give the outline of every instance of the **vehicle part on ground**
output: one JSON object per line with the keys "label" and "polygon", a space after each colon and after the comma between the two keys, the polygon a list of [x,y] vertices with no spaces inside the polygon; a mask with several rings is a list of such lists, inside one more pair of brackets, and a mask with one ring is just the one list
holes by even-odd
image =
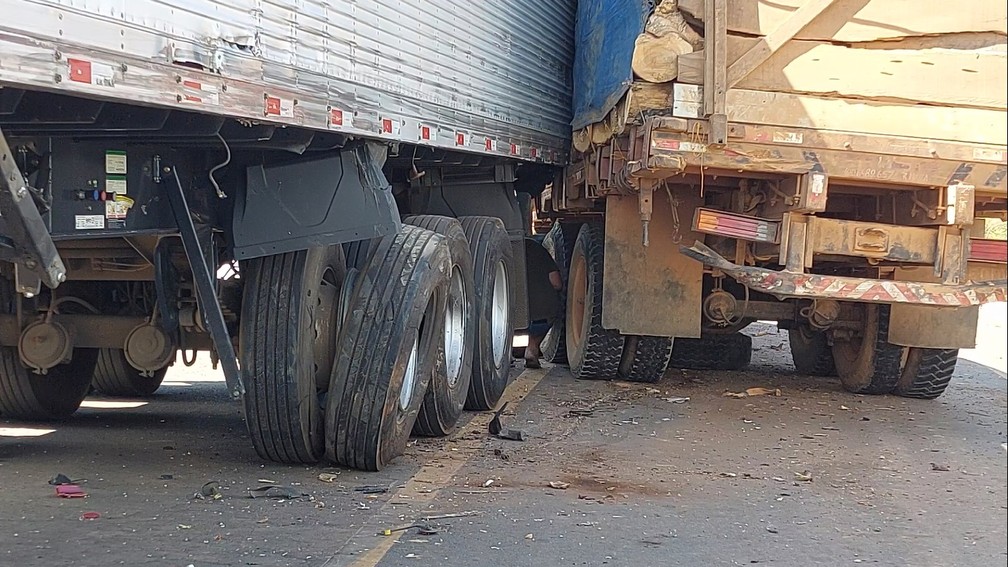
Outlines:
{"label": "vehicle part on ground", "polygon": [[502,221],[492,217],[472,216],[459,219],[468,241],[473,261],[475,302],[477,318],[476,337],[472,376],[465,406],[468,410],[488,410],[496,406],[508,383],[514,331],[511,317],[509,281],[513,274],[511,269],[513,249]]}
{"label": "vehicle part on ground", "polygon": [[578,379],[612,379],[617,376],[623,355],[624,338],[618,331],[602,328],[602,306],[604,257],[604,230],[601,224],[589,223],[582,226],[576,239],[571,257],[566,315],[566,339],[567,355],[571,371]]}
{"label": "vehicle part on ground", "polygon": [[567,291],[571,254],[581,224],[556,221],[544,238],[543,245],[557,264],[563,282],[563,286],[559,293],[560,304],[563,311],[553,323],[547,334],[543,339],[540,348],[544,359],[555,364],[567,364],[566,339],[565,323],[566,319]]}
{"label": "vehicle part on ground", "polygon": [[154,394],[160,387],[168,370],[167,364],[158,369],[147,371],[138,370],[128,361],[126,353],[122,349],[102,348],[99,353],[91,383],[94,388],[102,394],[114,397],[145,397]]}
{"label": "vehicle part on ground", "polygon": [[[64,418],[75,412],[88,393],[98,354],[97,349],[72,348],[69,362],[51,367],[43,374],[32,372],[22,362],[16,347],[0,347],[0,413],[4,418],[38,420],[47,420]],[[16,302],[20,301],[10,280],[0,277],[0,313],[11,314],[17,311]]]}
{"label": "vehicle part on ground", "polygon": [[427,436],[445,436],[454,428],[463,410],[471,382],[477,321],[476,316],[472,257],[466,235],[457,219],[435,215],[419,215],[405,218],[404,223],[431,230],[445,237],[451,253],[452,266],[446,302],[444,344],[434,368],[424,401],[413,429],[414,433]]}
{"label": "vehicle part on ground", "polygon": [[863,323],[860,333],[837,329],[832,332],[832,350],[838,375],[844,388],[852,393],[875,394],[887,394],[893,391],[900,377],[901,367],[906,348],[887,343],[888,329],[889,307],[870,304],[851,304],[851,308],[856,312]]}
{"label": "vehicle part on ground", "polygon": [[838,375],[831,347],[828,342],[828,335],[824,332],[813,329],[807,325],[802,325],[788,330],[790,348],[794,366],[799,373],[813,376],[826,377]]}
{"label": "vehicle part on ground", "polygon": [[624,349],[618,372],[619,377],[627,381],[652,383],[660,380],[668,366],[673,350],[673,339],[669,337],[624,336]]}
{"label": "vehicle part on ground", "polygon": [[716,334],[706,335],[700,338],[675,338],[668,367],[675,368],[697,370],[742,370],[750,364],[752,349],[752,340],[750,336],[740,333],[732,334]]}
{"label": "vehicle part on ground", "polygon": [[336,354],[325,411],[325,448],[327,458],[335,463],[362,470],[379,471],[403,451],[424,400],[434,366],[443,347],[446,304],[452,265],[450,249],[445,237],[423,228],[404,225],[400,233],[384,237],[372,244],[372,257],[360,274],[352,292]]}
{"label": "vehicle part on ground", "polygon": [[240,335],[242,375],[247,387],[244,399],[246,423],[256,451],[263,459],[284,463],[315,463],[322,457],[324,449],[324,409],[328,393],[339,327],[338,311],[342,286],[346,268],[341,246],[314,247],[308,250],[274,255],[243,262],[241,269],[245,286],[242,304]]}
{"label": "vehicle part on ground", "polygon": [[933,349],[914,347],[908,349],[900,378],[893,392],[904,397],[924,399],[935,399],[942,395],[949,384],[954,373],[958,358],[958,349]]}

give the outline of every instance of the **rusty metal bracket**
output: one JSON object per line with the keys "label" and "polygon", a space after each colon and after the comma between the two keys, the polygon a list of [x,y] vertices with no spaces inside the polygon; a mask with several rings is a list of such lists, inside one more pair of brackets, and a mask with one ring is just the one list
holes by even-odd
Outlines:
{"label": "rusty metal bracket", "polygon": [[732,263],[698,240],[691,247],[681,246],[679,252],[713,268],[719,269],[746,287],[781,298],[828,298],[847,301],[887,304],[915,304],[939,307],[964,307],[996,302],[1004,302],[1008,296],[1008,280],[1004,279],[961,285],[900,281],[813,274],[782,272],[757,267],[743,266]]}

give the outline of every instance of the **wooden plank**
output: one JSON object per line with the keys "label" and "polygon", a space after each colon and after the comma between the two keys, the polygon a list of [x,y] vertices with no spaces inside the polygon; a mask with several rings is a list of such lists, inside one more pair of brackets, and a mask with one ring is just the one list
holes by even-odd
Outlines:
{"label": "wooden plank", "polygon": [[[732,62],[727,71],[727,87],[731,88],[737,84],[757,67],[768,59],[798,33],[808,25],[836,0],[809,0],[771,32],[759,40],[751,47]],[[724,25],[723,18],[720,25]],[[842,0],[848,2],[851,0]]]}
{"label": "wooden plank", "polygon": [[[930,49],[868,49],[842,46],[824,42],[791,41],[735,86],[742,89],[832,95],[851,98],[866,98],[889,102],[896,101],[1004,109],[1008,106],[1008,54],[992,50]],[[704,54],[700,52],[678,57],[678,81],[687,84],[701,84],[704,78],[697,68]],[[754,47],[759,39],[728,37],[728,61],[733,60]],[[892,43],[894,48],[902,43]]]}
{"label": "wooden plank", "polygon": [[[992,32],[1004,36],[1008,31],[1008,3],[989,0],[885,0],[863,0],[844,7],[835,6],[796,35],[797,40],[833,40],[841,42],[864,42],[904,37],[977,32]],[[764,36],[770,33],[784,20],[809,1],[807,0],[728,0],[727,31],[754,36]],[[704,21],[703,0],[678,0],[679,9],[693,19]]]}
{"label": "wooden plank", "polygon": [[[970,143],[988,144],[1001,147],[1008,146],[1008,121],[1003,110],[946,107],[873,102],[840,98],[826,98],[799,94],[732,89],[727,94],[728,120],[732,122],[786,126],[873,135],[942,140]],[[690,94],[683,93],[681,102],[690,102]],[[695,96],[696,103],[700,100],[698,92]]]}

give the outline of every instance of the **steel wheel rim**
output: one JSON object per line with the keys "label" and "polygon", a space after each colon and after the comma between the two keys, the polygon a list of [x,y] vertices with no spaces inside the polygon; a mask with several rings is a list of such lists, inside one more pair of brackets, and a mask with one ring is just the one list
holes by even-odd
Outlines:
{"label": "steel wheel rim", "polygon": [[449,386],[455,386],[461,377],[462,364],[465,350],[465,334],[468,311],[466,292],[461,271],[456,265],[452,270],[446,313],[445,334],[444,338],[445,344],[446,372]]}
{"label": "steel wheel rim", "polygon": [[571,319],[571,323],[568,327],[570,331],[570,336],[573,340],[574,346],[580,345],[583,339],[586,306],[587,286],[586,262],[583,256],[576,253],[572,262],[570,276],[568,283],[568,306]]}
{"label": "steel wheel rim", "polygon": [[399,404],[400,410],[404,412],[408,409],[413,397],[418,377],[417,368],[420,336],[419,338],[419,332],[414,338],[413,343],[405,371],[399,398]]}
{"label": "steel wheel rim", "polygon": [[498,369],[503,366],[507,352],[510,347],[507,342],[509,319],[509,303],[508,276],[504,261],[500,260],[497,265],[494,274],[494,278],[491,309],[491,335],[495,364]]}

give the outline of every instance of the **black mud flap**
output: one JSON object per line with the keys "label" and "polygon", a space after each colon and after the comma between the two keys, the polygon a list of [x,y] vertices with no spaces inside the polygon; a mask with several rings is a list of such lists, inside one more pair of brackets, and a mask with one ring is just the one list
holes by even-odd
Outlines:
{"label": "black mud flap", "polygon": [[237,201],[232,228],[235,258],[242,260],[306,249],[314,246],[331,245],[383,236],[400,230],[401,222],[391,191],[391,186],[382,172],[387,149],[384,144],[368,142],[326,158],[277,166],[254,166],[247,169],[247,189]]}

